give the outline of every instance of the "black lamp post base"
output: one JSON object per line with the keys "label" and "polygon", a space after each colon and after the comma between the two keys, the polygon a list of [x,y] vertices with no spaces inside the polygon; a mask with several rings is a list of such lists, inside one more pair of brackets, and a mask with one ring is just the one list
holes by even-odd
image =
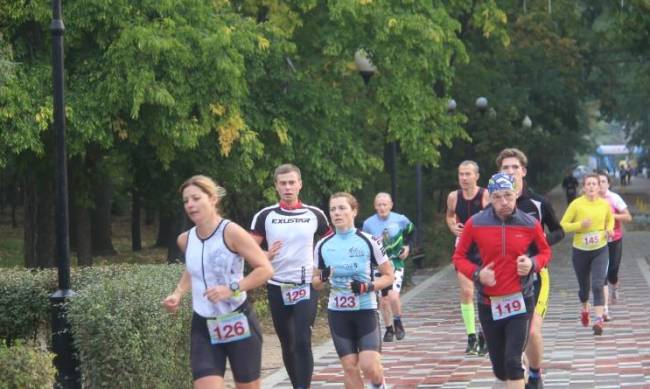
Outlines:
{"label": "black lamp post base", "polygon": [[52,311],[52,333],[53,349],[56,355],[54,361],[56,367],[58,371],[57,383],[54,388],[71,389],[76,389],[81,388],[80,373],[77,368],[78,364],[74,348],[72,335],[66,312],[65,305],[66,299],[77,294],[69,289],[58,289],[50,296],[50,300]]}

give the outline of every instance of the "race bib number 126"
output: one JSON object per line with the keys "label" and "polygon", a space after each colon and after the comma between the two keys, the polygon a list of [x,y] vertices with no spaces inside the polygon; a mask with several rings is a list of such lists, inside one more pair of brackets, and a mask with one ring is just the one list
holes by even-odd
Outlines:
{"label": "race bib number 126", "polygon": [[218,344],[227,343],[248,338],[251,334],[247,317],[242,312],[233,312],[231,313],[219,316],[215,319],[208,319],[207,324],[210,337],[212,344]]}

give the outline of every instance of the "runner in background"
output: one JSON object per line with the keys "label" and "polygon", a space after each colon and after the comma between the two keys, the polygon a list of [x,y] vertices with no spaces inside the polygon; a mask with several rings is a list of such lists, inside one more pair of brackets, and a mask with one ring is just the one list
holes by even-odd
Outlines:
{"label": "runner in background", "polygon": [[577,195],[577,189],[579,185],[578,181],[573,175],[571,170],[568,170],[567,174],[562,182],[562,187],[564,188],[566,196],[567,205],[571,203],[575,199]]}
{"label": "runner in background", "polygon": [[580,319],[583,326],[588,327],[591,321],[589,299],[590,287],[593,295],[593,304],[595,319],[592,329],[595,335],[602,335],[604,326],[603,316],[605,303],[603,290],[607,275],[608,255],[607,239],[613,236],[614,220],[609,203],[599,196],[599,179],[597,174],[589,173],[584,176],[583,183],[583,195],[572,202],[567,209],[560,222],[563,229],[566,233],[574,232],[572,258],[573,265],[579,286],[579,297],[582,307]]}
{"label": "runner in background", "polygon": [[385,342],[392,342],[394,336],[400,341],[406,336],[402,320],[402,312],[400,298],[400,293],[404,277],[404,261],[410,254],[410,244],[414,230],[414,226],[406,216],[392,212],[393,204],[390,194],[382,192],[376,195],[374,201],[375,214],[364,221],[363,226],[363,231],[370,234],[376,239],[382,239],[385,250],[394,267],[395,280],[392,285],[381,290],[381,310],[386,330],[383,338]]}
{"label": "runner in background", "polygon": [[[467,160],[460,163],[458,167],[458,181],[460,188],[450,193],[447,200],[446,223],[451,232],[455,235],[457,245],[465,224],[469,218],[483,209],[489,203],[487,190],[478,186],[479,168],[476,162]],[[461,273],[457,272],[460,294],[460,308],[467,335],[467,341],[466,354],[485,354],[487,350],[483,334],[479,332],[478,340],[476,334],[474,298],[474,282]],[[479,263],[478,253],[474,250],[469,256],[475,263]]]}
{"label": "runner in background", "polygon": [[609,312],[609,303],[616,304],[619,298],[619,279],[618,274],[622,255],[623,229],[622,222],[632,222],[632,217],[624,200],[616,193],[609,190],[611,181],[609,175],[603,170],[597,172],[599,179],[599,192],[600,196],[607,200],[610,205],[615,220],[614,227],[614,234],[608,242],[608,253],[609,255],[607,277],[603,293],[605,301],[603,317],[604,321],[610,321],[612,317]]}

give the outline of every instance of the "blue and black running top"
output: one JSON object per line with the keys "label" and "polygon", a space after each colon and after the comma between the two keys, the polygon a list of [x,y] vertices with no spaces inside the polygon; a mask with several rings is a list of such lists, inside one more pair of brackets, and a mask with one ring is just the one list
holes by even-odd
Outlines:
{"label": "blue and black running top", "polygon": [[375,239],[369,234],[360,231],[354,228],[343,232],[339,231],[320,240],[315,247],[314,256],[314,267],[321,269],[332,267],[332,274],[330,278],[331,290],[329,298],[328,309],[342,311],[376,309],[377,305],[376,295],[373,291],[354,297],[350,288],[351,281],[356,280],[367,283],[371,282],[373,278],[372,267],[381,265],[389,260],[386,255],[381,241]]}

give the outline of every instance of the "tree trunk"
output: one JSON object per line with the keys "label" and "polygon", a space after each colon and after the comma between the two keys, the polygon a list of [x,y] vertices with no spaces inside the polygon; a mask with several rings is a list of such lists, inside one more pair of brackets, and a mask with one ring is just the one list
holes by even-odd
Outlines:
{"label": "tree trunk", "polygon": [[139,192],[135,186],[132,190],[132,197],[131,220],[131,227],[132,249],[134,251],[138,251],[142,249],[141,236],[141,201]]}
{"label": "tree trunk", "polygon": [[94,173],[97,178],[94,185],[94,208],[91,213],[91,245],[93,255],[115,255],[116,252],[112,244],[111,209],[113,187],[109,176],[105,174],[99,169],[95,169]]}
{"label": "tree trunk", "polygon": [[156,213],[155,209],[150,208],[146,208],[145,211],[145,219],[144,221],[146,226],[151,226],[155,223],[156,219]]}
{"label": "tree trunk", "polygon": [[185,262],[184,253],[180,251],[180,250],[177,244],[177,239],[176,239],[181,232],[187,229],[190,223],[186,216],[184,209],[181,209],[176,215],[172,223],[170,223],[170,234],[173,238],[168,241],[167,249],[168,249],[167,257],[168,263]]}
{"label": "tree trunk", "polygon": [[17,214],[16,216],[17,211],[17,207],[19,202],[20,194],[19,178],[16,174],[9,190],[10,201],[11,205],[11,214],[12,228],[18,228]]}
{"label": "tree trunk", "polygon": [[169,212],[164,210],[159,210],[159,219],[157,235],[155,246],[158,247],[169,247],[169,242],[175,240],[173,224],[175,219],[174,214],[170,214]]}
{"label": "tree trunk", "polygon": [[31,268],[53,267],[55,264],[54,251],[55,247],[54,224],[54,186],[51,178],[38,177],[38,179],[32,171],[26,178],[26,182],[24,186],[24,258],[26,267]]}
{"label": "tree trunk", "polygon": [[93,264],[92,250],[90,233],[91,229],[91,222],[90,213],[87,208],[77,206],[72,208],[72,212],[74,220],[75,228],[72,236],[75,243],[77,257],[79,266],[92,266]]}

